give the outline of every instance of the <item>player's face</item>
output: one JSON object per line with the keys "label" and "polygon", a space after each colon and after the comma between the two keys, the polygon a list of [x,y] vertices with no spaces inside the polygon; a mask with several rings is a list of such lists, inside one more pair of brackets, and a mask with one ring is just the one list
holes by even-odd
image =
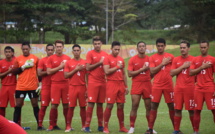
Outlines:
{"label": "player's face", "polygon": [[75,58],[79,58],[81,53],[81,49],[78,47],[74,47],[72,52]]}
{"label": "player's face", "polygon": [[180,46],[181,55],[188,55],[188,53],[190,49],[190,48],[187,47],[187,44],[183,43],[181,43]]}
{"label": "player's face", "polygon": [[26,56],[30,55],[30,50],[31,50],[29,46],[27,45],[23,45],[22,48],[23,55]]}
{"label": "player's face", "polygon": [[55,48],[56,46],[56,53],[58,54],[62,54],[63,52],[64,47],[62,43],[56,43]]}
{"label": "player's face", "polygon": [[138,53],[141,54],[145,54],[146,49],[146,45],[143,43],[139,43],[137,49]]}
{"label": "player's face", "polygon": [[93,44],[95,52],[96,51],[100,51],[101,50],[102,42],[100,41],[94,41]]}
{"label": "player's face", "polygon": [[120,46],[115,46],[111,49],[112,51],[112,55],[116,57],[116,55],[117,57],[120,51]]}
{"label": "player's face", "polygon": [[12,58],[13,57],[13,53],[11,49],[7,49],[3,52],[5,53],[5,57],[8,58]]}
{"label": "player's face", "polygon": [[164,52],[166,45],[163,43],[157,43],[156,45],[158,53],[163,54],[161,53],[165,53]]}
{"label": "player's face", "polygon": [[207,43],[201,43],[200,46],[200,50],[202,54],[203,55],[207,55],[207,54],[209,47]]}
{"label": "player's face", "polygon": [[49,46],[45,48],[47,49],[46,50],[47,56],[50,56],[54,54],[54,46]]}

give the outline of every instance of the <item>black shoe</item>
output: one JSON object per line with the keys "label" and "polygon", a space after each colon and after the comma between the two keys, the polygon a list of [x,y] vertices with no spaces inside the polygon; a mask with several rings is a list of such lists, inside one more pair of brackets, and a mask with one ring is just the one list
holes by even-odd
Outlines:
{"label": "black shoe", "polygon": [[63,130],[57,126],[55,126],[54,125],[53,130]]}
{"label": "black shoe", "polygon": [[153,129],[149,129],[144,133],[147,134],[153,134]]}
{"label": "black shoe", "polygon": [[45,130],[45,128],[40,126],[38,126],[37,129],[38,131]]}

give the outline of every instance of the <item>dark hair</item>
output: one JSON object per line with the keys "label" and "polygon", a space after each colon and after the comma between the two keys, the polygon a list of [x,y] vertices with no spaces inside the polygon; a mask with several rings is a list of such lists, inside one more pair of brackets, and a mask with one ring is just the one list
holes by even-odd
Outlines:
{"label": "dark hair", "polygon": [[55,44],[55,47],[57,43],[61,43],[64,47],[64,42],[60,40],[56,40],[54,44]]}
{"label": "dark hair", "polygon": [[142,41],[139,41],[137,44],[137,48],[140,43],[144,43],[146,47],[146,43]]}
{"label": "dark hair", "polygon": [[112,48],[115,46],[122,46],[119,44],[121,43],[117,41],[113,41],[111,45],[111,49]]}
{"label": "dark hair", "polygon": [[47,47],[51,46],[55,47],[54,46],[53,44],[47,44],[46,47],[47,50]]}
{"label": "dark hair", "polygon": [[180,44],[182,44],[182,43],[187,45],[188,48],[190,48],[190,43],[186,40],[182,40]]}
{"label": "dark hair", "polygon": [[28,47],[31,48],[30,43],[26,41],[27,42],[23,42],[22,44],[22,48],[24,45],[30,46]]}
{"label": "dark hair", "polygon": [[8,49],[12,51],[14,54],[14,50],[11,46],[7,46],[4,48],[4,52],[5,51]]}
{"label": "dark hair", "polygon": [[92,40],[93,42],[96,41],[101,41],[101,40],[100,36],[94,36]]}
{"label": "dark hair", "polygon": [[166,43],[165,39],[161,38],[158,38],[156,41],[156,45],[159,43],[164,43],[165,46],[166,44]]}
{"label": "dark hair", "polygon": [[199,43],[207,43],[208,47],[209,45],[209,41],[205,40],[203,40]]}
{"label": "dark hair", "polygon": [[72,47],[73,51],[75,47],[77,47],[81,49],[81,46],[77,44],[74,44]]}

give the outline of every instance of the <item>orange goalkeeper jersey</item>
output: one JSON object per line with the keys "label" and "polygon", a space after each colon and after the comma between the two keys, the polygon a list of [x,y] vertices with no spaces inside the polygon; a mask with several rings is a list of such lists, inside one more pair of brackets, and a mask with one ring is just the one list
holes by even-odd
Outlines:
{"label": "orange goalkeeper jersey", "polygon": [[34,59],[34,66],[30,68],[25,69],[22,73],[18,75],[17,86],[16,85],[16,90],[27,91],[32,90],[36,90],[38,86],[38,82],[37,73],[36,68],[37,70],[38,59],[35,55],[31,54],[30,55],[26,57],[22,55],[16,58],[14,66],[19,68],[23,65],[24,65],[27,60]]}

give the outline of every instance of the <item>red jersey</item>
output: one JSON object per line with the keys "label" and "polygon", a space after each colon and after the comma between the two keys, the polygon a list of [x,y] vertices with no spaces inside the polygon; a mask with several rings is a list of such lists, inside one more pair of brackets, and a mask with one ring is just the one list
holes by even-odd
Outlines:
{"label": "red jersey", "polygon": [[[144,65],[148,64],[149,67],[149,58],[146,54],[145,57],[142,58],[137,55],[133,57],[129,60],[128,66],[128,70],[130,71],[134,71],[138,70],[144,66]],[[147,71],[143,72],[142,72],[139,74],[133,77],[132,76],[132,81],[143,82],[152,80],[151,79],[150,74],[150,70],[148,69]]]}
{"label": "red jersey", "polygon": [[27,134],[24,129],[20,127],[20,126],[13,122],[8,120],[2,116],[0,114],[0,134]]}
{"label": "red jersey", "polygon": [[[103,65],[100,65],[100,66],[94,69],[89,71],[88,79],[88,83],[104,83],[106,81],[105,78],[105,74],[103,69]],[[98,63],[100,61],[101,57],[106,57],[109,55],[106,52],[102,51],[98,52],[94,50],[92,50],[88,52],[86,58],[87,63],[92,64]]]}
{"label": "red jersey", "polygon": [[169,57],[171,58],[171,62],[168,64],[164,66],[163,67],[157,74],[155,74],[153,82],[153,87],[161,88],[166,89],[172,88],[173,84],[172,82],[172,78],[170,74],[170,71],[173,59],[174,59],[174,56],[171,54],[165,52],[165,53],[161,55],[157,53],[151,56],[150,59],[150,67],[155,67],[161,64],[163,59],[163,58],[167,58]]}
{"label": "red jersey", "polygon": [[109,65],[110,67],[111,68],[116,67],[118,62],[121,62],[123,65],[123,68],[122,69],[119,69],[113,73],[108,75],[105,76],[107,76],[107,80],[112,80],[110,81],[119,80],[124,80],[124,78],[123,69],[125,65],[123,58],[122,58],[119,56],[115,57],[111,54],[109,55],[107,56],[109,57],[106,57],[103,64],[105,65]]}
{"label": "red jersey", "polygon": [[[47,61],[49,57],[45,57],[43,58],[39,61],[38,68],[38,69],[42,69],[42,71],[47,71],[47,66],[46,68],[47,64]],[[42,86],[50,86],[51,84],[51,75],[45,75],[47,76],[42,76]]]}
{"label": "red jersey", "polygon": [[34,66],[30,68],[25,69],[22,73],[18,75],[16,90],[26,91],[31,90],[36,90],[38,86],[37,69],[36,71],[39,59],[35,55],[31,54],[28,56],[27,57],[22,55],[16,58],[15,60],[15,64],[14,65],[16,69],[16,67],[20,68],[23,64],[24,65],[27,60],[29,60],[33,59],[34,61]]}
{"label": "red jersey", "polygon": [[[7,61],[6,59],[0,60],[0,73],[4,73],[4,72],[8,71],[9,68],[13,68],[14,66],[15,57],[14,59],[13,57],[11,61]],[[1,84],[4,85],[16,85],[16,75],[13,75],[12,73],[8,73],[10,74],[6,74],[8,75],[6,76],[5,77],[1,79]]]}
{"label": "red jersey", "polygon": [[82,59],[78,60],[78,61],[74,59],[72,59],[68,61],[65,66],[64,69],[65,72],[70,72],[75,69],[78,64],[82,65],[84,66],[84,70],[83,68],[82,70],[77,72],[70,77],[69,80],[69,84],[72,85],[84,85],[86,84],[85,80],[86,72],[87,74],[86,67],[86,61]]}
{"label": "red jersey", "polygon": [[[191,76],[189,75],[190,69],[190,67],[186,69],[183,69],[178,75],[177,73],[176,86],[180,88],[185,88],[189,86],[194,86],[195,82],[195,76]],[[185,58],[181,56],[179,56],[175,58],[174,59],[172,64],[171,69],[176,69],[183,65],[186,62],[190,62],[191,64],[189,65],[191,65],[194,58],[194,56],[189,55],[189,56]]]}
{"label": "red jersey", "polygon": [[[59,56],[55,54],[51,56],[50,56],[47,61],[47,68],[54,68],[58,67],[61,63],[61,62],[65,61],[69,61],[70,59],[70,57],[64,54],[60,56]],[[60,69],[59,71],[51,75],[51,80],[53,83],[57,83],[68,82],[68,81],[64,76],[64,69]]]}
{"label": "red jersey", "polygon": [[211,62],[211,67],[201,70],[201,72],[200,72],[196,75],[197,77],[196,89],[199,90],[206,90],[208,92],[213,92],[214,90],[213,91],[214,84],[214,80],[213,75],[215,71],[215,58],[209,55],[205,57],[199,56],[195,57],[193,61],[190,69],[195,69],[199,68],[202,64],[204,62]]}

